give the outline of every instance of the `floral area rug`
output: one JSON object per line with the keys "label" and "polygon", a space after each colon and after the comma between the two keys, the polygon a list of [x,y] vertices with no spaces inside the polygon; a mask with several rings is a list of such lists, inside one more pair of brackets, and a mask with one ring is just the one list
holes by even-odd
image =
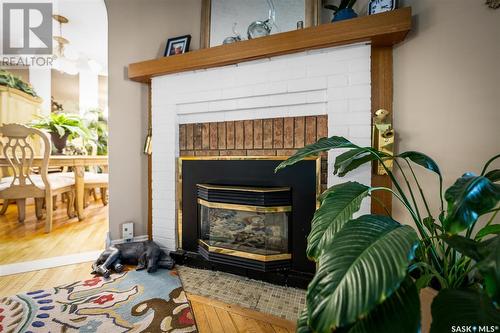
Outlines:
{"label": "floral area rug", "polygon": [[197,332],[192,310],[187,299],[176,271],[158,270],[155,274],[144,271],[132,271],[113,275],[108,279],[98,277],[45,290],[40,290],[8,297],[0,298],[0,333],[70,332],[92,333],[97,332],[115,333],[122,332],[167,332],[178,333]]}

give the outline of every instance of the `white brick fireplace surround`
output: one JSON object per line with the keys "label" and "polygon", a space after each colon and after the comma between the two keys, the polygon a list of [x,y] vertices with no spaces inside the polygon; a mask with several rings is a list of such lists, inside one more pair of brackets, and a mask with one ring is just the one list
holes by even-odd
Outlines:
{"label": "white brick fireplace surround", "polygon": [[[371,125],[370,45],[358,44],[345,47],[329,48],[246,62],[235,65],[161,76],[152,79],[153,158],[152,167],[153,240],[172,251],[176,248],[176,160],[179,155],[178,124],[318,115],[328,115],[328,135],[342,135],[360,145],[371,145]],[[333,175],[334,154],[330,153],[328,159],[328,186],[348,180],[354,180],[367,184],[372,180],[369,165],[342,178]],[[369,200],[365,200],[362,212],[370,212]]]}

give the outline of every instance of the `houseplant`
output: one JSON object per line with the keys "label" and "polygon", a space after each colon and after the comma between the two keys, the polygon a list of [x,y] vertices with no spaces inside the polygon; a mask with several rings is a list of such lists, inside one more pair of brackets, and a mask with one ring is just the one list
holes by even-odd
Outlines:
{"label": "houseplant", "polygon": [[97,155],[107,155],[108,151],[108,123],[103,111],[100,109],[91,109],[84,114],[83,121],[85,126],[88,130],[90,134],[90,140],[94,143],[97,148]]}
{"label": "houseplant", "polygon": [[17,89],[30,95],[34,97],[37,97],[37,95],[30,84],[25,82],[21,79],[13,74],[5,70],[0,69],[0,85],[6,86],[12,88]]}
{"label": "houseplant", "polygon": [[30,125],[35,128],[47,130],[51,136],[51,140],[54,145],[57,154],[62,154],[63,150],[66,146],[67,139],[73,139],[79,137],[85,140],[89,138],[89,131],[84,126],[81,118],[77,115],[62,113],[52,113],[47,116],[37,116],[38,120],[33,121]]}
{"label": "houseplant", "polygon": [[[432,304],[432,320],[431,332],[452,332],[452,326],[458,326],[495,329],[500,323],[500,224],[494,223],[500,199],[500,170],[489,170],[492,162],[500,156],[495,156],[487,162],[480,175],[467,172],[444,192],[445,207],[442,192],[442,176],[438,166],[430,157],[418,152],[411,151],[392,156],[368,147],[360,147],[341,137],[334,136],[305,147],[278,166],[277,171],[310,156],[333,149],[346,149],[335,160],[334,173],[341,177],[362,165],[374,161],[380,162],[392,180],[395,190],[383,187],[371,187],[355,182],[348,182],[330,187],[320,197],[320,207],[315,213],[308,238],[307,255],[317,263],[317,273],[308,287],[306,308],[298,320],[298,332],[420,332],[420,314],[419,289],[431,286],[439,291]],[[397,198],[408,212],[417,229],[398,223],[389,216],[368,215],[352,218],[360,208],[361,202],[376,191],[387,191]],[[416,164],[436,174],[440,187],[439,216],[435,218],[413,168]],[[392,159],[404,181],[399,181],[383,162]],[[477,222],[480,216],[489,217],[484,226],[479,228]]]}
{"label": "houseplant", "polygon": [[324,5],[324,8],[329,9],[333,11],[333,16],[331,21],[334,22],[349,19],[354,18],[358,16],[356,12],[353,9],[353,7],[356,2],[356,0],[341,0],[339,6],[335,5],[327,4]]}

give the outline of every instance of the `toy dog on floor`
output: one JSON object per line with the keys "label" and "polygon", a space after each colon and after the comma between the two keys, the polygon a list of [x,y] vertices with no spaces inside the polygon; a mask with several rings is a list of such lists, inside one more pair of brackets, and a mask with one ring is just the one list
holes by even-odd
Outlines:
{"label": "toy dog on floor", "polygon": [[140,270],[147,269],[148,273],[154,272],[159,268],[172,269],[175,264],[172,258],[161,249],[157,244],[152,241],[146,241],[142,242],[135,242],[112,245],[106,249],[92,265],[92,274],[100,275],[106,278],[108,278],[112,271],[119,273],[124,270],[124,265],[137,265],[136,270]]}

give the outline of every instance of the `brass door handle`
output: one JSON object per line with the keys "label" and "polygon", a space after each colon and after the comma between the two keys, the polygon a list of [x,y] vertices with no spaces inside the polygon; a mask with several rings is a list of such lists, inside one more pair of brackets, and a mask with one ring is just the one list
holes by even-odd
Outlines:
{"label": "brass door handle", "polygon": [[[390,155],[394,155],[394,141],[395,133],[389,111],[384,109],[380,109],[375,112],[375,116],[373,117],[372,134],[372,143],[374,148],[382,152]],[[377,161],[377,175],[386,175],[387,173],[385,169],[381,163]],[[392,158],[388,160],[384,161],[384,166],[385,165],[387,169],[392,170],[393,164]]]}

